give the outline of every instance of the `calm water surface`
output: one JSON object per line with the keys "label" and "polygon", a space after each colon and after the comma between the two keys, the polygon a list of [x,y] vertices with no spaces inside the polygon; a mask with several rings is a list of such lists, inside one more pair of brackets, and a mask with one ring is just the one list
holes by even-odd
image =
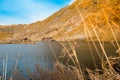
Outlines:
{"label": "calm water surface", "polygon": [[[58,59],[63,53],[63,48],[60,43],[56,42],[39,42],[41,43],[33,44],[1,44],[0,47],[0,77],[3,73],[4,68],[8,69],[7,70],[7,76],[11,76],[13,71],[17,68],[23,72],[23,74],[27,76],[27,72],[26,69],[29,68],[31,72],[34,72],[35,70],[35,65],[37,64],[46,69],[51,70],[53,69],[53,65],[56,60],[56,56]],[[80,63],[86,66],[91,69],[95,69],[95,68],[94,64],[98,65],[96,67],[100,68],[101,62],[101,61],[93,44],[92,45],[92,41],[90,44],[91,48],[92,51],[91,52],[87,42],[76,42],[76,46],[75,46],[78,59]],[[116,52],[117,47],[115,47],[109,42],[105,42],[104,45],[105,50],[108,56],[118,56],[118,54]],[[98,42],[95,43],[95,44],[100,53],[100,55],[103,55],[103,53]],[[68,59],[68,58],[66,55],[64,59],[60,59],[65,65]],[[68,64],[74,65],[70,59]],[[68,49],[70,49],[70,48],[66,42],[65,45],[66,44]]]}

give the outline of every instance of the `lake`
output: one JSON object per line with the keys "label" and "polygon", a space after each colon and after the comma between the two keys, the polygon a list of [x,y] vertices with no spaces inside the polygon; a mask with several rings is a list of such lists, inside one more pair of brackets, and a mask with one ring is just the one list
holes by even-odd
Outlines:
{"label": "lake", "polygon": [[[24,75],[27,77],[27,69],[29,68],[30,71],[33,72],[35,71],[35,66],[36,64],[39,65],[45,69],[50,70],[54,69],[53,68],[53,65],[56,60],[59,59],[63,64],[68,65],[72,65],[74,66],[73,62],[70,60],[68,55],[65,55],[66,51],[65,53],[64,47],[65,48],[71,53],[72,53],[72,50],[70,50],[70,47],[68,43],[66,42],[61,42],[65,45],[60,45],[62,44],[58,42],[39,42],[41,43],[31,44],[0,44],[0,75],[1,77],[4,73],[7,77],[10,77],[15,69],[19,68],[19,69],[22,73]],[[91,41],[89,44],[86,42],[82,41],[79,41],[75,42],[71,42],[75,47],[75,48],[77,55],[78,61],[82,64],[91,69],[100,68],[101,68],[101,60],[97,53],[96,49],[99,49],[98,50],[101,57],[105,57],[103,56],[103,52],[98,42],[94,42],[96,43],[94,45]],[[109,42],[104,42],[104,46],[105,52],[106,52],[108,56],[118,56],[118,53],[116,53],[117,47],[118,46],[112,44]],[[64,58],[60,57],[64,55]],[[95,46],[96,44],[96,48],[95,49]],[[95,65],[96,63],[96,67]]]}

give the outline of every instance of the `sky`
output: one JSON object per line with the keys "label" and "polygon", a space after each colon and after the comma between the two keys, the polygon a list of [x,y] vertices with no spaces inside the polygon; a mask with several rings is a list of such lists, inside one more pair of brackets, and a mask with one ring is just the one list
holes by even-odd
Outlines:
{"label": "sky", "polygon": [[31,23],[36,21],[40,21],[45,19],[60,9],[72,3],[75,0],[0,0],[0,25],[16,24],[26,24]]}

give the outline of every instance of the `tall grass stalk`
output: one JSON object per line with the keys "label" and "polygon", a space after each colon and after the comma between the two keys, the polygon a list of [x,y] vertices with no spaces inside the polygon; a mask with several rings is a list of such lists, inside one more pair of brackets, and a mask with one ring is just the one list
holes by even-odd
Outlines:
{"label": "tall grass stalk", "polygon": [[104,15],[107,22],[108,26],[111,31],[115,41],[119,49],[119,47],[120,47],[118,43],[117,39],[111,26],[108,18],[107,13],[105,10],[106,9],[102,7],[102,9],[103,15]]}
{"label": "tall grass stalk", "polygon": [[2,76],[2,80],[4,80],[5,70],[5,60],[3,58],[3,71]]}
{"label": "tall grass stalk", "polygon": [[7,67],[8,63],[8,54],[6,52],[6,58],[5,62],[6,60],[5,65],[5,79],[3,80],[7,80],[7,69],[8,65]]}

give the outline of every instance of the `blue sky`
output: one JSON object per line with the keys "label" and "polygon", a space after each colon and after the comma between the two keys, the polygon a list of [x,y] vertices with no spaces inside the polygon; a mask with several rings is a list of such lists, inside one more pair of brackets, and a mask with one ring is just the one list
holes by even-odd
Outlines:
{"label": "blue sky", "polygon": [[72,0],[0,0],[0,23],[1,25],[8,24],[20,24],[29,23],[37,21],[43,20],[57,11],[63,7],[64,7],[68,5],[72,2],[74,1]]}

